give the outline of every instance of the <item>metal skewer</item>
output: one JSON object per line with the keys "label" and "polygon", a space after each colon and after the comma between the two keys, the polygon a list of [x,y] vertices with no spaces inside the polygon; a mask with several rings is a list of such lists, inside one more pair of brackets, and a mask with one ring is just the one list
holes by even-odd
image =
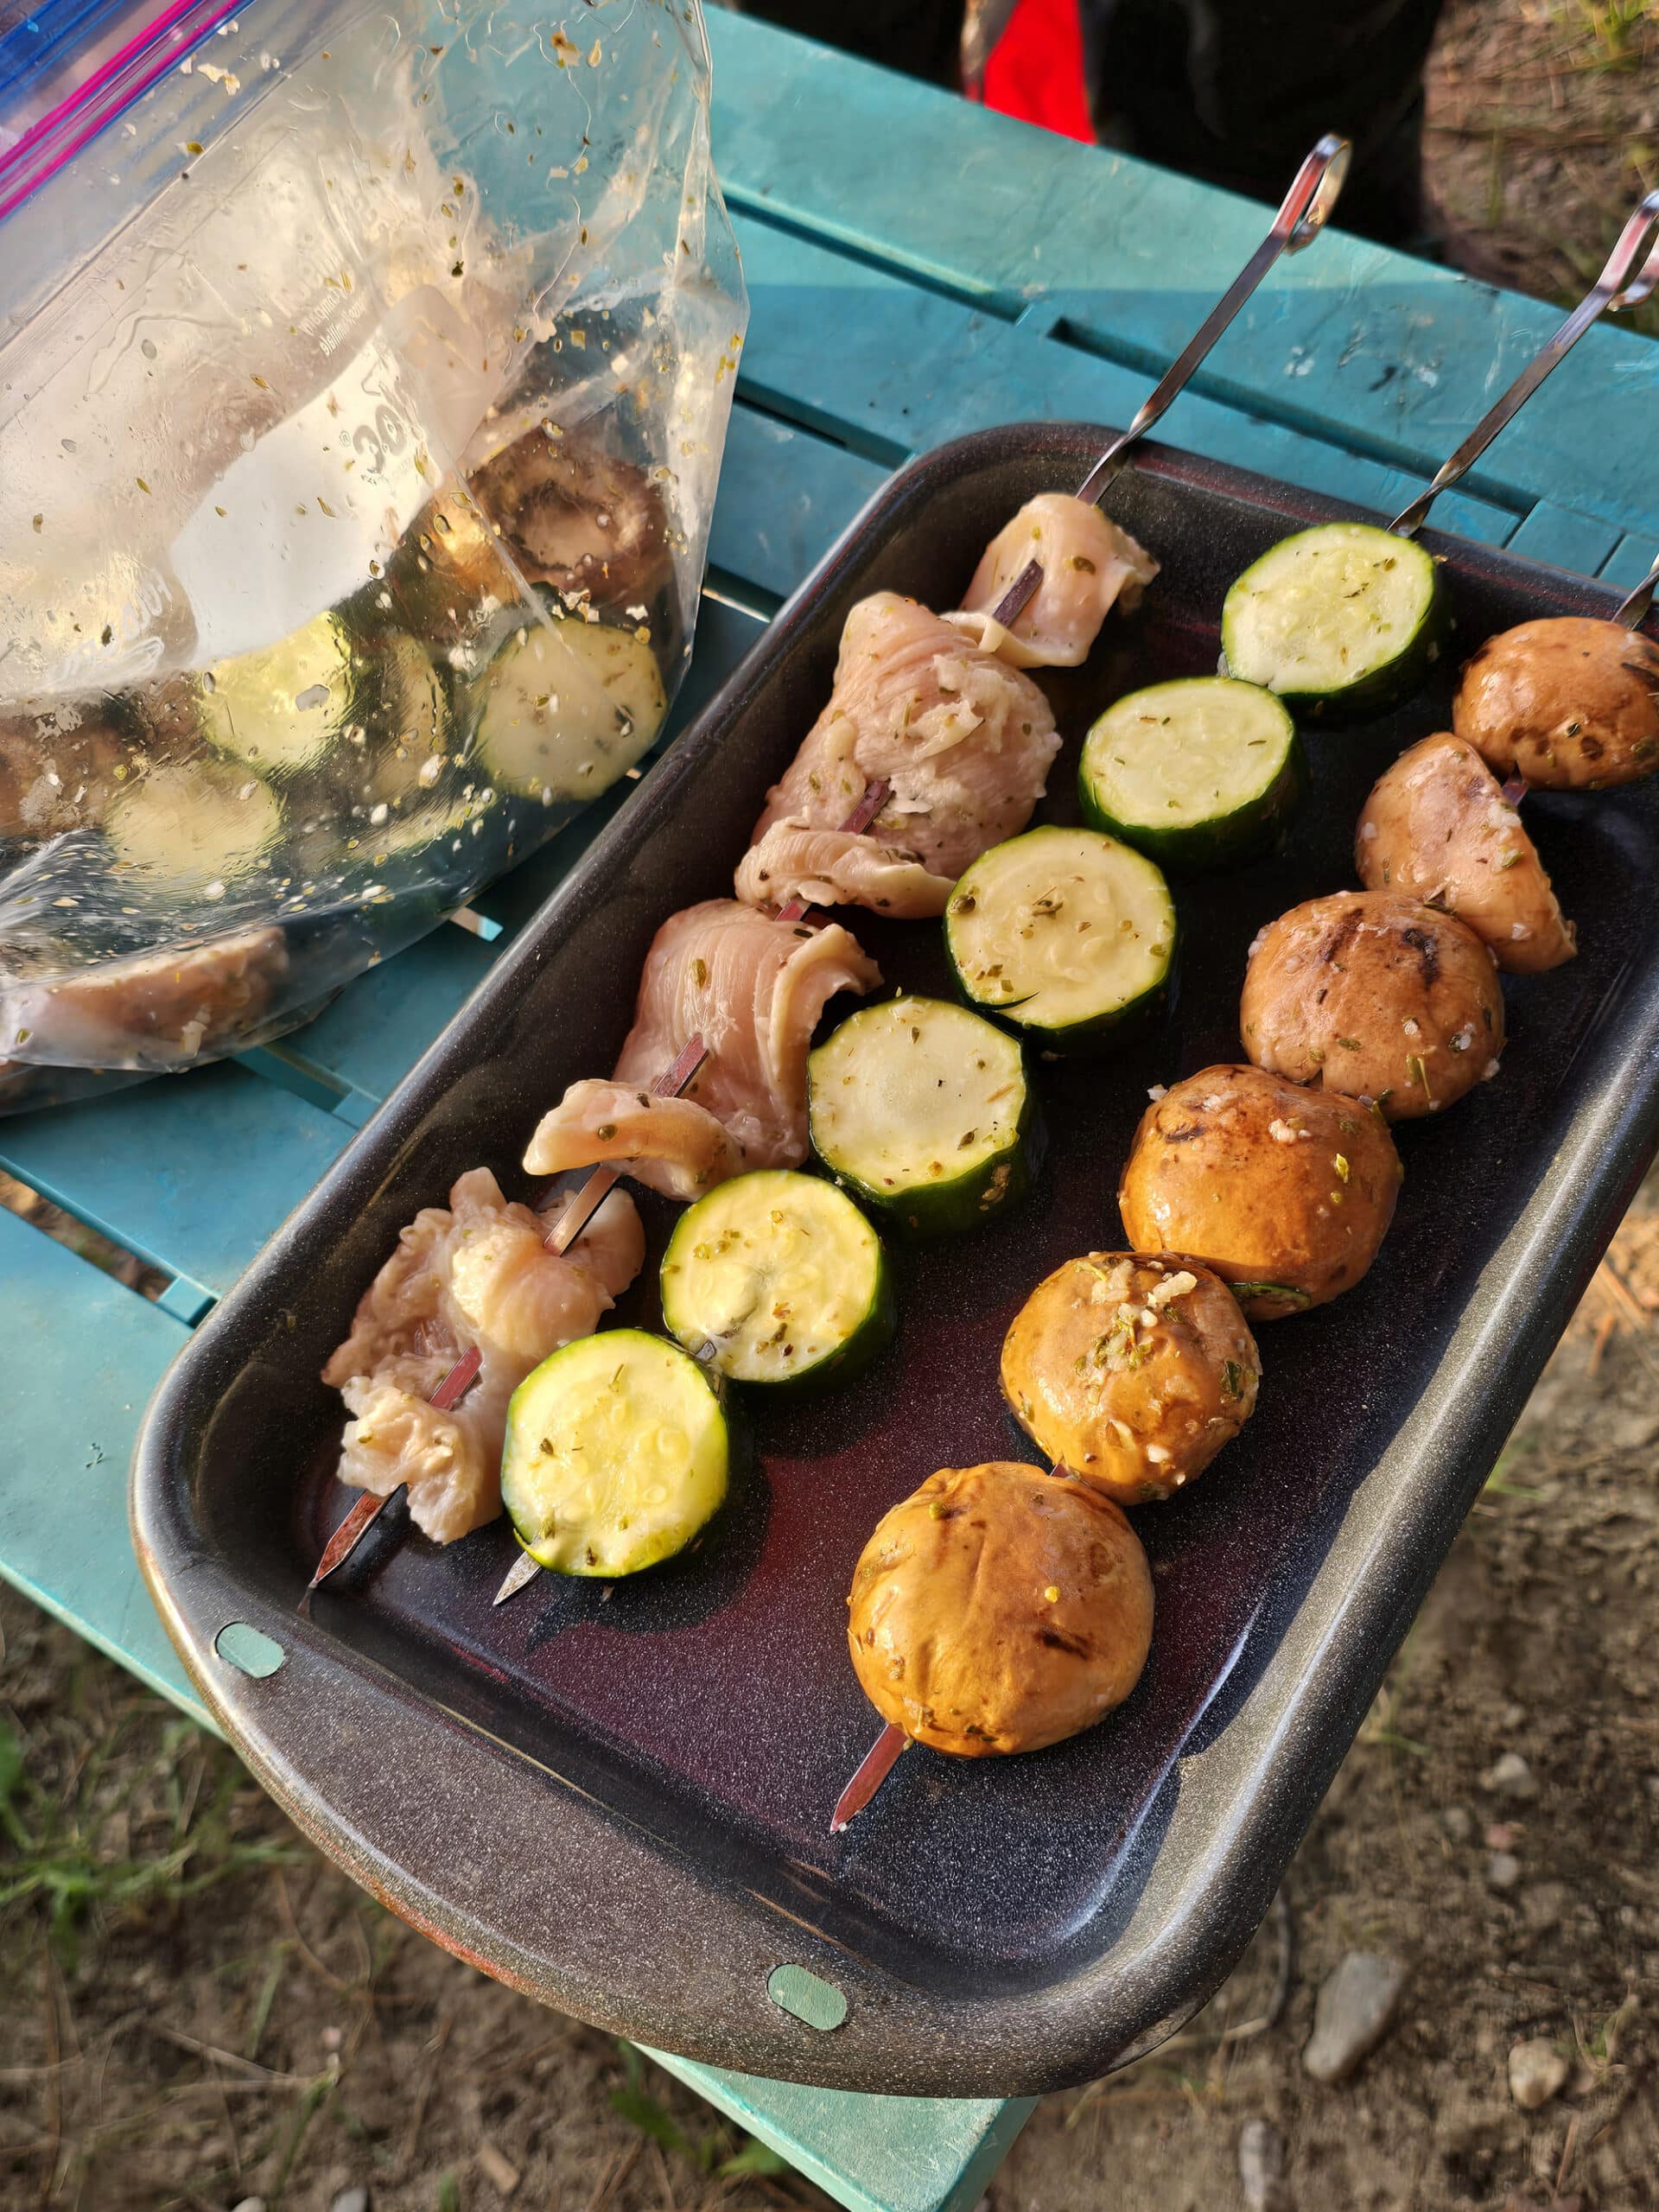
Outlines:
{"label": "metal skewer", "polygon": [[895,1722],[885,1727],[843,1789],[834,1809],[830,1826],[830,1834],[842,1833],[852,1821],[874,1799],[898,1758],[912,1740]]}
{"label": "metal skewer", "polygon": [[[1335,134],[1325,134],[1306,159],[1278,211],[1268,234],[1123,431],[1103,454],[1080,485],[1076,497],[1096,505],[1129,459],[1130,450],[1160,418],[1268,270],[1282,255],[1298,253],[1313,242],[1329,219],[1346,178],[1351,151],[1349,141]],[[1040,563],[1033,559],[1020,573],[994,610],[991,620],[1006,627],[1011,626],[1042,584],[1044,571]]]}
{"label": "metal skewer", "polygon": [[1630,214],[1594,287],[1427,485],[1389,527],[1406,538],[1414,535],[1438,495],[1462,477],[1602,313],[1618,310],[1645,301],[1659,283],[1659,192],[1649,192]]}
{"label": "metal skewer", "polygon": [[1647,575],[1625,599],[1616,611],[1613,619],[1631,631],[1639,629],[1659,588],[1659,558],[1656,561]]}
{"label": "metal skewer", "polygon": [[[618,1179],[620,1169],[609,1165],[594,1170],[569,1206],[556,1232],[565,1241],[555,1248],[562,1251],[586,1224],[594,1209]],[[846,833],[861,834],[869,828],[891,795],[891,785],[884,780],[871,784],[841,827]],[[528,1549],[522,1551],[493,1598],[493,1607],[503,1605],[541,1572],[540,1564]],[[773,918],[780,924],[792,924],[804,917],[809,903],[798,896],[780,906]],[[719,1344],[710,1338],[699,1346],[694,1356],[706,1366],[718,1355]],[[575,1226],[566,1234],[568,1224],[574,1219]],[[461,1371],[458,1365],[446,1382]]]}

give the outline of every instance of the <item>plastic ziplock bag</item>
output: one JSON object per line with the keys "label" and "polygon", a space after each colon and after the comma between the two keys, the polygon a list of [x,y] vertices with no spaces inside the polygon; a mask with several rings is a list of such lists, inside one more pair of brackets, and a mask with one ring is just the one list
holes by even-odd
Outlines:
{"label": "plastic ziplock bag", "polygon": [[554,16],[457,0],[424,15],[251,0],[79,147],[72,115],[0,152],[0,240],[10,285],[0,322],[0,1110],[85,1088],[50,1069],[170,1071],[270,1037],[305,1019],[353,975],[421,934],[632,767],[657,738],[687,658],[746,308],[734,247],[709,157],[707,47],[696,1],[594,0]]}

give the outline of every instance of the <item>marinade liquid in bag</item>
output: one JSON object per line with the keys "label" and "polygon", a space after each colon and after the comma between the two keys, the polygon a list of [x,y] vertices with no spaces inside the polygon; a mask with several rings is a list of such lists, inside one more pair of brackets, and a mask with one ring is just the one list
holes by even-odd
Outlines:
{"label": "marinade liquid in bag", "polygon": [[86,1087],[47,1071],[169,1071],[270,1037],[304,1019],[353,975],[420,934],[626,772],[655,741],[689,656],[711,508],[747,308],[708,150],[708,55],[696,0],[594,0],[548,16],[461,0],[414,10],[257,0],[242,9],[48,0],[23,77],[10,31],[0,41],[0,1109]]}

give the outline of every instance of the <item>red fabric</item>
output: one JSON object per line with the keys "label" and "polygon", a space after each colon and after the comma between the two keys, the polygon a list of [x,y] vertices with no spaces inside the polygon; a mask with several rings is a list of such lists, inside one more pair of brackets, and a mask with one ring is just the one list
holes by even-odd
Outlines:
{"label": "red fabric", "polygon": [[984,95],[987,106],[1075,139],[1092,143],[1095,137],[1085,92],[1082,37],[1077,0],[1021,0],[986,66]]}

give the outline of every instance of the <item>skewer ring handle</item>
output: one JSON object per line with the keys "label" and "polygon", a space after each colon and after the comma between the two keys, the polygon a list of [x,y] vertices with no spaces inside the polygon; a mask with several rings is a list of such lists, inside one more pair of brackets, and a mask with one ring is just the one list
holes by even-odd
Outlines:
{"label": "skewer ring handle", "polygon": [[[1080,485],[1077,498],[1096,505],[1127,462],[1132,448],[1163,416],[1264,276],[1284,254],[1300,251],[1319,234],[1342,189],[1351,158],[1350,143],[1335,134],[1325,134],[1305,159],[1268,233],[1192,338],[1166,371],[1128,425],[1110,444]],[[1033,562],[1009,593],[1006,603],[1014,612],[997,608],[997,620],[1010,624],[1041,583],[1041,571]]]}
{"label": "skewer ring handle", "polygon": [[1659,286],[1659,189],[1644,196],[1627,220],[1601,274],[1596,289],[1608,290],[1607,308],[1613,312],[1643,302]]}
{"label": "skewer ring handle", "polygon": [[1329,219],[1344,184],[1351,161],[1351,142],[1333,132],[1322,137],[1303,163],[1280,208],[1270,235],[1281,241],[1284,252],[1298,253],[1313,242]]}
{"label": "skewer ring handle", "polygon": [[1463,477],[1591,326],[1605,312],[1639,303],[1659,285],[1659,189],[1647,194],[1630,216],[1595,285],[1434,476],[1432,481],[1389,526],[1398,535],[1414,537],[1438,495]]}

